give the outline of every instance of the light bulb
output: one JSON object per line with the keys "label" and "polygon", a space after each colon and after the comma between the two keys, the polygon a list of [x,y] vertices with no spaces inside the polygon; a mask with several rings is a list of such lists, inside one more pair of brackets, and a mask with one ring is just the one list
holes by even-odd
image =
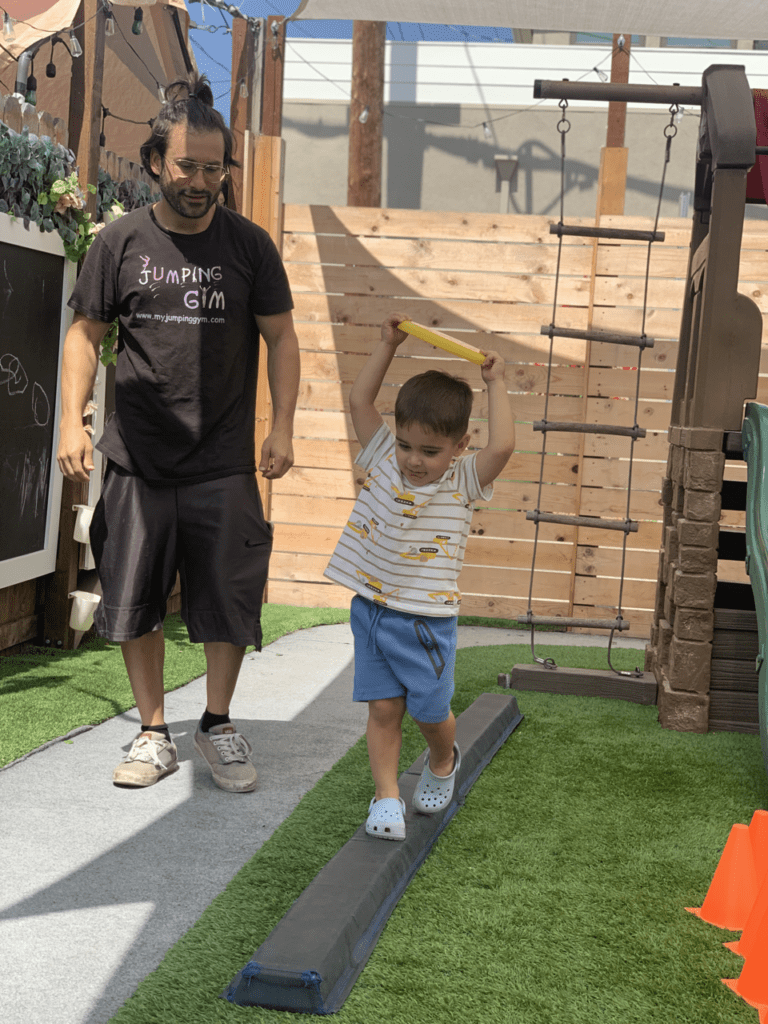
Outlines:
{"label": "light bulb", "polygon": [[105,35],[109,37],[115,35],[115,26],[114,19],[111,14],[106,17],[105,23]]}
{"label": "light bulb", "polygon": [[163,87],[158,85],[158,89],[157,91],[158,97],[161,103],[165,103],[166,98],[165,93]]}
{"label": "light bulb", "polygon": [[685,107],[680,106],[674,115],[674,120],[676,124],[680,123],[685,115]]}
{"label": "light bulb", "polygon": [[486,138],[492,138],[492,132],[487,122],[484,122],[482,126],[483,128],[484,134]]}
{"label": "light bulb", "polygon": [[367,122],[369,114],[369,106],[366,105],[358,117],[358,121],[363,124]]}
{"label": "light bulb", "polygon": [[608,82],[608,77],[607,73],[603,70],[596,67],[592,69],[595,71],[602,82]]}
{"label": "light bulb", "polygon": [[3,35],[6,41],[11,41],[15,39],[14,22],[6,11],[4,12],[3,25]]}
{"label": "light bulb", "polygon": [[249,92],[247,84],[245,79],[241,79],[239,86],[239,94],[240,98],[245,99],[249,97]]}
{"label": "light bulb", "polygon": [[134,10],[134,19],[131,30],[132,34],[137,36],[143,33],[143,9],[139,7]]}
{"label": "light bulb", "polygon": [[46,76],[49,78],[56,78],[56,67],[52,60],[50,63],[46,65]]}
{"label": "light bulb", "polygon": [[623,50],[625,43],[625,38],[623,34],[620,34],[618,40],[618,49]]}
{"label": "light bulb", "polygon": [[26,102],[34,106],[37,100],[36,94],[37,84],[35,76],[32,74],[28,76],[25,99]]}
{"label": "light bulb", "polygon": [[82,56],[83,52],[82,48],[77,38],[74,33],[74,30],[70,30],[70,35],[71,54],[73,58]]}

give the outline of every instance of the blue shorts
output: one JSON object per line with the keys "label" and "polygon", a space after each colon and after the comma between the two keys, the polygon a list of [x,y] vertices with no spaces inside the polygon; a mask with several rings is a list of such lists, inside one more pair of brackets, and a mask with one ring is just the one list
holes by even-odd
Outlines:
{"label": "blue shorts", "polygon": [[353,700],[358,702],[405,697],[408,712],[417,721],[434,724],[443,722],[449,717],[451,700],[454,690],[454,674],[457,631],[457,617],[420,616],[385,607],[356,594],[351,603],[351,625],[355,640],[355,666]]}

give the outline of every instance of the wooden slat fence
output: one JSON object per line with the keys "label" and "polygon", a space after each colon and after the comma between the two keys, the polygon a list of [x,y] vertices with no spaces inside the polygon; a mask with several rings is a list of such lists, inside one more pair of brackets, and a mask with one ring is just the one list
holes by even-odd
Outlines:
{"label": "wooden slat fence", "polygon": [[[271,511],[276,533],[268,595],[271,602],[318,606],[346,606],[350,593],[323,579],[323,571],[363,479],[351,460],[358,449],[347,410],[351,384],[378,336],[379,323],[390,310],[458,336],[481,348],[497,348],[508,363],[507,380],[517,419],[517,451],[496,484],[494,498],[475,515],[461,580],[462,613],[513,619],[527,610],[534,528],[524,512],[537,506],[542,436],[531,427],[543,414],[549,340],[538,329],[551,322],[558,240],[549,234],[549,218],[299,206],[286,206],[284,253],[296,305],[295,314],[302,352],[302,382],[296,424],[296,469],[273,485]],[[653,613],[661,528],[660,487],[667,460],[667,438],[690,229],[689,221],[673,219],[660,223],[667,241],[653,245],[646,331],[657,342],[641,359],[639,423],[649,432],[635,446],[632,516],[640,521],[638,533],[629,535],[622,606],[633,636],[648,637]],[[559,326],[640,333],[647,244],[626,242],[607,244],[573,237],[564,239],[556,321]],[[621,560],[621,533],[546,524],[540,527],[533,595],[534,613],[606,618],[615,615]],[[548,419],[631,425],[633,421],[637,349],[555,338]],[[551,435],[544,464],[542,510],[618,518],[625,516],[629,440],[603,436]],[[383,415],[391,417],[398,384],[432,366],[465,376],[477,391],[471,430],[475,446],[485,443],[487,406],[478,368],[411,338],[400,347],[377,403]],[[747,222],[742,263],[742,289],[763,305],[768,283],[768,226]],[[603,226],[650,227],[638,218],[603,218]],[[743,514],[726,512],[725,524],[743,527]],[[742,578],[738,569],[722,565],[729,578]],[[768,399],[768,386],[762,378],[759,399]]]}

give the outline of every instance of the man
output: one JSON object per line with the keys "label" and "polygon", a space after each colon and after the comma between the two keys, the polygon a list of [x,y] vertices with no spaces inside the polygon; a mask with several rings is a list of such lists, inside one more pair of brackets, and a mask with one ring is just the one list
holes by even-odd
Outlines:
{"label": "man", "polygon": [[251,792],[258,782],[249,744],[230,721],[229,709],[246,646],[261,648],[260,610],[272,541],[270,525],[264,520],[255,479],[255,398],[260,334],[268,350],[267,372],[274,410],[272,430],[263,445],[258,468],[267,480],[283,476],[293,464],[292,433],[300,370],[290,290],[279,254],[265,231],[216,202],[233,160],[233,136],[216,110],[206,78],[194,75],[170,86],[150,137],[141,150],[142,164],[159,185],[162,197],[156,204],[133,211],[102,230],[93,242],[69,304],[77,312],[64,344],[59,466],[68,479],[85,482],[93,468],[91,441],[83,426],[83,412],[94,385],[101,341],[114,317],[120,317],[115,410],[97,447],[109,458],[101,498],[94,513],[90,539],[104,595],[94,618],[99,635],[120,643],[142,725],[128,755],[114,771],[115,785],[145,787],[177,769],[177,752],[164,718],[162,621],[178,569],[182,580],[182,614],[193,642],[203,642],[207,664],[207,706],[194,737],[195,747],[210,766],[215,783],[229,792]]}

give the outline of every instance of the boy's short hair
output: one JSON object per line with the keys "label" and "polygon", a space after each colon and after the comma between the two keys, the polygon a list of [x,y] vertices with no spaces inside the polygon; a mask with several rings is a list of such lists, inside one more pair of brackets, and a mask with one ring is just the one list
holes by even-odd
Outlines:
{"label": "boy's short hair", "polygon": [[464,379],[436,370],[430,370],[406,380],[399,391],[395,405],[395,420],[397,426],[405,427],[415,422],[438,434],[457,439],[467,435],[473,399],[472,389]]}

